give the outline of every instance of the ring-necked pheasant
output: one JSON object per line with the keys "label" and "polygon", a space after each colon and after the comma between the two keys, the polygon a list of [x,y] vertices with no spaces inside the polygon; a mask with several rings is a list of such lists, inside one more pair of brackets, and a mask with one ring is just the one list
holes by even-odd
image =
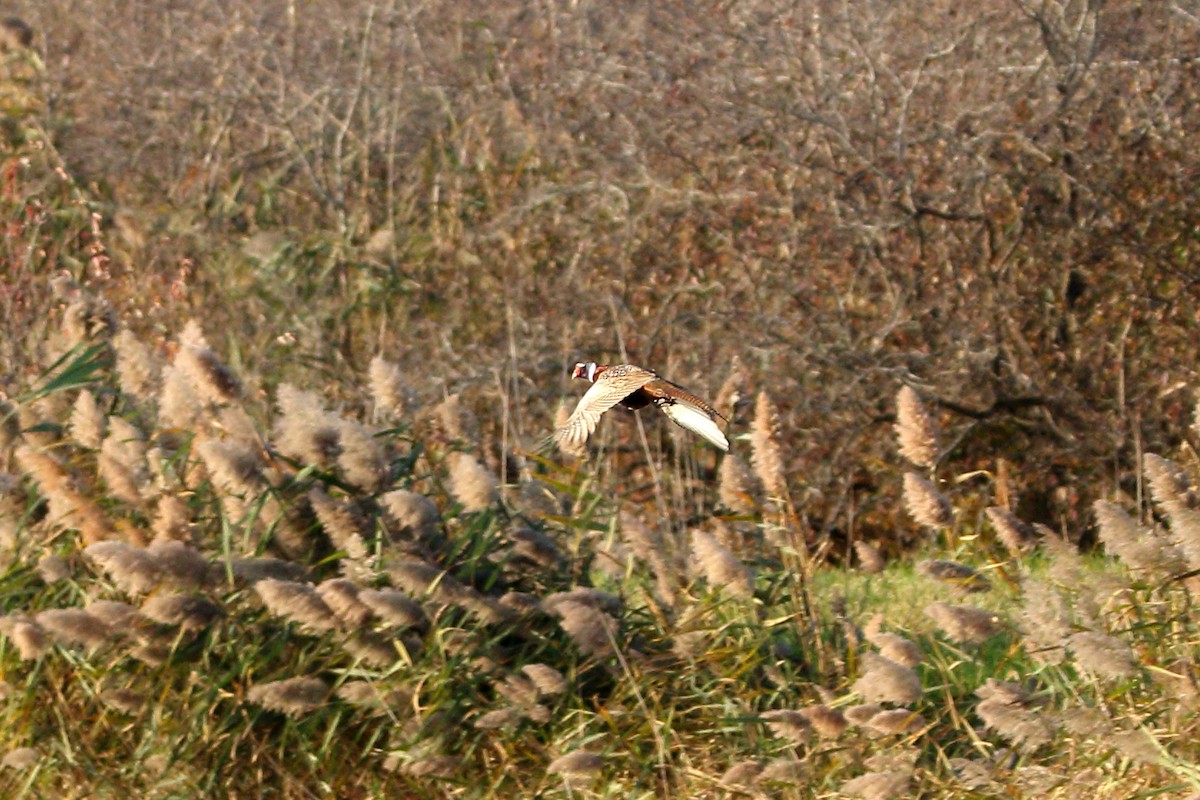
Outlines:
{"label": "ring-necked pheasant", "polygon": [[579,456],[584,454],[586,441],[594,431],[602,414],[617,404],[634,411],[651,404],[659,408],[676,424],[701,436],[723,451],[729,451],[729,443],[716,420],[725,420],[713,407],[683,387],[661,378],[653,371],[629,364],[601,365],[590,361],[576,363],[571,378],[584,378],[593,384],[583,396],[565,424],[555,432],[554,439],[564,452]]}

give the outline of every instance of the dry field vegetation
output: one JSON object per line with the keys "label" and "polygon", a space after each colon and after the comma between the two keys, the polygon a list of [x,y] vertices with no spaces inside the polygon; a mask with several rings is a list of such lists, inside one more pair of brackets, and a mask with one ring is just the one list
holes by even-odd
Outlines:
{"label": "dry field vegetation", "polygon": [[[32,52],[4,40],[0,180],[0,797],[704,797],[1187,798],[1200,796],[1200,488],[1196,410],[1200,224],[1200,4],[1193,0],[984,0],[980,2],[377,2],[44,0],[12,7],[35,27]],[[567,384],[569,365],[583,358],[640,362],[712,398],[731,422],[732,453],[725,457],[650,415],[607,414],[587,459],[576,463],[539,445],[583,386]]]}

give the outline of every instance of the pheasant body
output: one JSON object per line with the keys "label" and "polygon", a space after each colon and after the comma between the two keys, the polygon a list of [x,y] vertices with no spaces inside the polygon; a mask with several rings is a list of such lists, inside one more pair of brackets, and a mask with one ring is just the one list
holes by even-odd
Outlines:
{"label": "pheasant body", "polygon": [[554,438],[562,450],[573,455],[583,455],[588,438],[594,431],[602,414],[617,404],[634,411],[653,404],[678,425],[701,436],[723,451],[728,451],[729,443],[716,420],[723,419],[711,405],[683,387],[660,377],[653,371],[630,364],[612,365],[599,365],[594,362],[576,363],[572,377],[588,379],[593,385],[584,395],[564,426],[556,431]]}

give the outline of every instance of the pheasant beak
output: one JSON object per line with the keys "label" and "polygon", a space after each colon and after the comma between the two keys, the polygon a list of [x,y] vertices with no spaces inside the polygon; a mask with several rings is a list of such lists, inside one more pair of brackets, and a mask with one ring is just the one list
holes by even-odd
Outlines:
{"label": "pheasant beak", "polygon": [[572,374],[572,379],[578,379],[586,376],[586,363],[577,363],[574,368]]}

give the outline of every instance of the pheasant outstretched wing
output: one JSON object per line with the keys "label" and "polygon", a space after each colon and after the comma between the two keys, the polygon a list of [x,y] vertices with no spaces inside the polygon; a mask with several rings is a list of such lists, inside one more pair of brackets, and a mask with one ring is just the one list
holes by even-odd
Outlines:
{"label": "pheasant outstretched wing", "polygon": [[724,419],[711,405],[679,385],[663,380],[658,380],[645,387],[647,393],[653,397],[656,405],[676,424],[704,438],[723,451],[729,452],[729,443],[717,420]]}
{"label": "pheasant outstretched wing", "polygon": [[587,440],[594,431],[601,416],[608,410],[658,377],[653,372],[631,365],[620,365],[608,369],[599,376],[581,399],[566,423],[554,433],[554,440],[563,452],[580,457],[586,452],[585,447]]}

